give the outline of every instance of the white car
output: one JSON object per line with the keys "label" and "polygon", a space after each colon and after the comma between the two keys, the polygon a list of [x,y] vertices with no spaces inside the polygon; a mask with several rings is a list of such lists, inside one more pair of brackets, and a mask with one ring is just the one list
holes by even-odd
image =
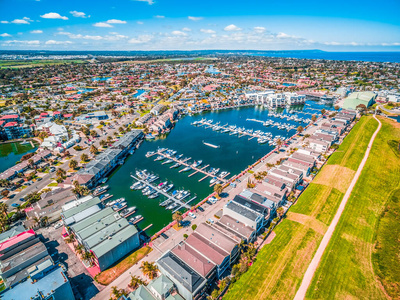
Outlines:
{"label": "white car", "polygon": [[63,225],[62,221],[57,222],[54,226],[54,229],[57,229],[62,227]]}
{"label": "white car", "polygon": [[217,198],[213,197],[210,197],[209,200],[212,204],[215,204],[217,202]]}
{"label": "white car", "polygon": [[214,220],[210,218],[208,220],[209,223],[214,224]]}
{"label": "white car", "polygon": [[189,212],[188,215],[189,216],[194,219],[196,218],[196,216],[193,212]]}

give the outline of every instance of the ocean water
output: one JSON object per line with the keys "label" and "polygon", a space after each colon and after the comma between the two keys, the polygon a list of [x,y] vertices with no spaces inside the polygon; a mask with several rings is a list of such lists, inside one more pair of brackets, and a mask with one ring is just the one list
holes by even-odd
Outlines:
{"label": "ocean water", "polygon": [[314,51],[282,51],[270,52],[266,52],[256,53],[247,53],[250,55],[256,56],[279,57],[293,58],[304,59],[316,59],[333,60],[356,61],[386,62],[396,62],[400,63],[400,52],[336,52]]}
{"label": "ocean water", "polygon": [[[187,157],[191,157],[190,163],[196,160],[203,160],[202,166],[210,165],[207,169],[211,167],[217,168],[231,173],[228,178],[239,173],[248,166],[272,150],[274,148],[267,144],[259,145],[256,138],[243,137],[239,138],[228,133],[215,132],[211,128],[195,127],[191,123],[202,118],[213,119],[215,123],[235,125],[248,129],[261,130],[267,132],[271,132],[274,136],[279,135],[288,137],[294,134],[296,130],[287,131],[278,129],[274,127],[264,127],[261,123],[245,120],[250,119],[266,120],[270,118],[266,109],[250,107],[246,108],[232,109],[203,113],[191,117],[187,116],[178,121],[174,129],[163,138],[144,142],[136,152],[128,157],[123,165],[113,172],[107,183],[110,187],[108,192],[113,195],[113,199],[124,197],[130,206],[137,206],[137,213],[146,218],[138,225],[143,228],[150,224],[154,224],[147,232],[150,236],[172,221],[172,212],[158,205],[164,199],[164,195],[154,199],[149,199],[139,191],[129,190],[133,180],[129,174],[135,175],[136,169],[145,169],[161,177],[154,184],[167,180],[175,185],[175,189],[181,189],[190,190],[192,195],[184,200],[188,201],[196,194],[198,198],[189,205],[192,205],[200,201],[212,192],[213,188],[209,186],[211,177],[200,182],[198,180],[205,176],[201,173],[188,177],[193,171],[178,173],[184,167],[169,169],[174,163],[162,165],[162,161],[154,161],[155,156],[146,159],[145,154],[149,151],[153,151],[160,147],[164,147],[175,150]],[[300,106],[296,112],[299,116],[310,118],[311,115],[301,114],[302,111],[315,112],[327,107],[310,101],[310,106]],[[299,124],[294,121],[271,117],[275,121],[295,124],[304,126],[304,123]],[[204,145],[202,141],[220,146],[220,148],[214,148]],[[311,108],[317,109],[312,111]]]}

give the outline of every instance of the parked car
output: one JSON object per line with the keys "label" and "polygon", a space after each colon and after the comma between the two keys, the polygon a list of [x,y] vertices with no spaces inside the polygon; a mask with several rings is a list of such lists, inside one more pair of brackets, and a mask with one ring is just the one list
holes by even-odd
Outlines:
{"label": "parked car", "polygon": [[214,220],[210,218],[208,220],[209,223],[213,224],[214,222]]}
{"label": "parked car", "polygon": [[196,216],[193,212],[189,212],[188,215],[189,216],[194,219],[196,218]]}
{"label": "parked car", "polygon": [[57,229],[62,227],[63,226],[63,222],[61,221],[57,222],[54,226],[54,229]]}
{"label": "parked car", "polygon": [[163,238],[167,239],[170,237],[164,233],[161,233],[161,235]]}
{"label": "parked car", "polygon": [[204,210],[200,205],[197,209],[202,212],[204,212]]}
{"label": "parked car", "polygon": [[18,199],[22,202],[25,202],[25,199],[23,198]]}
{"label": "parked car", "polygon": [[20,205],[17,203],[12,203],[11,206],[15,208],[19,207]]}

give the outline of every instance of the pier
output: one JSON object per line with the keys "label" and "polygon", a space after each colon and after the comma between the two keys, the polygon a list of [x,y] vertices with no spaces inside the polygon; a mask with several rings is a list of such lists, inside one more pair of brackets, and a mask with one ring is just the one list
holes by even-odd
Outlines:
{"label": "pier", "polygon": [[[194,196],[194,197],[189,200],[189,201],[185,203],[187,205],[191,202],[197,198],[197,196]],[[182,208],[182,206],[177,207],[174,211],[173,209],[173,213],[174,213]]]}
{"label": "pier", "polygon": [[[193,168],[191,164],[186,163],[190,158],[186,160],[182,161],[179,160],[175,158],[165,154],[162,152],[156,152],[160,155],[164,156],[165,158],[172,159],[174,162],[179,163],[184,166],[187,167],[191,167],[195,172],[190,174],[188,177],[190,177],[197,173],[202,173],[208,177],[217,177],[218,179],[223,181],[223,183],[226,183],[228,181],[224,179],[229,173],[222,177],[212,174],[204,170],[209,166],[209,165],[200,168],[194,167]],[[183,170],[183,169],[179,171],[180,174]]]}
{"label": "pier", "polygon": [[[179,200],[165,192],[160,189],[156,186],[141,179],[133,175],[131,175],[131,177],[140,182],[145,184],[149,186],[155,190],[160,194],[164,195],[169,200],[171,200],[180,205],[180,207],[182,207],[191,208],[187,204],[181,201],[182,200],[187,197],[184,197],[180,200]],[[187,196],[189,196],[188,194]]]}

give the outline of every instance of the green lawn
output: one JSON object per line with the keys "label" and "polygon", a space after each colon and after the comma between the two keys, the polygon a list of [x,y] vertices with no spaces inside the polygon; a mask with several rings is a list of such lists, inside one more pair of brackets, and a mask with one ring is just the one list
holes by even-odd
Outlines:
{"label": "green lawn", "polygon": [[78,64],[82,63],[86,63],[86,61],[82,60],[30,60],[26,61],[16,60],[0,60],[0,68],[17,68],[36,67],[48,65],[57,65],[61,64],[74,63]]}
{"label": "green lawn", "polygon": [[349,134],[344,140],[337,151],[332,154],[327,164],[334,165],[340,165],[351,169],[356,171],[361,161],[366,148],[372,134],[378,126],[377,122],[373,118],[369,116],[368,117],[364,116],[360,120],[354,127],[351,131],[355,131],[359,134]]}
{"label": "green lawn", "polygon": [[[299,198],[297,202],[290,210],[287,217],[278,225],[274,231],[276,235],[270,244],[265,245],[260,251],[254,264],[229,290],[224,299],[292,299],[300,285],[304,274],[318,246],[327,227],[331,222],[344,194],[335,188],[326,185],[311,183]],[[334,158],[338,164],[348,167],[360,162],[368,144],[363,139],[369,140],[373,133],[375,127],[370,121],[370,117],[364,117],[359,121],[363,123],[354,127],[341,146],[342,155]],[[361,143],[356,147],[349,147],[347,139]],[[330,165],[332,157],[327,161]],[[356,152],[352,154],[347,152]]]}
{"label": "green lawn", "polygon": [[[323,256],[306,296],[310,299],[386,299],[384,288],[394,298],[399,298],[400,292],[400,251],[399,238],[400,226],[399,197],[398,190],[400,186],[400,163],[398,150],[390,146],[390,141],[400,140],[400,126],[392,120],[381,118],[382,128],[375,140],[369,158],[353,191],[331,240]],[[396,128],[391,124],[396,124]]]}

